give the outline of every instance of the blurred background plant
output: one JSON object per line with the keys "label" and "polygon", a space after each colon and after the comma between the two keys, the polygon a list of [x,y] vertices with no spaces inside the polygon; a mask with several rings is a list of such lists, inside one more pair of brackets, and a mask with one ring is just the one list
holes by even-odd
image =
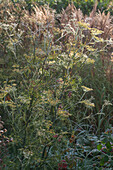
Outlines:
{"label": "blurred background plant", "polygon": [[[64,10],[69,4],[74,3],[74,4],[78,10],[80,8],[85,16],[86,13],[88,15],[92,10],[95,3],[95,0],[25,0],[25,1],[27,5],[27,9],[31,9],[34,2],[38,3],[36,4],[42,5],[49,4],[50,7],[54,9],[56,9],[56,10],[59,14],[63,8]],[[110,11],[112,16],[113,12],[112,11],[113,7],[113,3],[112,0],[99,0],[97,1],[98,3],[97,11],[99,9],[102,13],[103,11],[107,12]],[[19,2],[19,0],[17,1],[12,1],[15,2]]]}

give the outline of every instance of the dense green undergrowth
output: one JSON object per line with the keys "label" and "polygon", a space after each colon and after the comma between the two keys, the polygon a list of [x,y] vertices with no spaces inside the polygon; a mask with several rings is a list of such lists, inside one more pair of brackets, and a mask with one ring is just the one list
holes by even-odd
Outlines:
{"label": "dense green undergrowth", "polygon": [[[15,3],[11,1],[2,1],[0,5],[1,10],[0,17],[0,79],[1,83],[0,88],[0,165],[0,169],[20,169],[24,170],[35,169],[39,170],[66,169],[97,169],[101,170],[106,169],[112,169],[113,165],[113,79],[112,68],[113,64],[112,45],[112,16],[108,13],[100,12],[96,13],[97,3],[88,16],[84,16],[81,10],[77,10],[73,4],[70,5],[58,15],[55,11],[47,6],[38,7],[35,3],[31,11],[25,8],[27,1],[20,2]],[[54,1],[50,1],[51,7],[55,5]],[[93,1],[89,1],[85,3],[90,3]],[[66,1],[65,5],[70,2]],[[64,1],[60,1],[61,5]],[[82,6],[83,0],[80,5]]]}
{"label": "dense green undergrowth", "polygon": [[[84,15],[86,14],[88,15],[92,10],[95,3],[95,0],[25,0],[26,4],[26,8],[29,10],[31,10],[35,2],[36,3],[40,5],[50,4],[49,5],[50,7],[54,9],[59,13],[61,12],[61,10],[66,8],[69,4],[74,3],[74,4],[78,10],[80,8],[84,14]],[[106,12],[110,11],[113,16],[112,8],[113,10],[113,5],[112,0],[98,0],[98,3],[97,10],[99,9],[102,13],[105,9]],[[19,0],[13,0],[14,3],[18,3],[22,1]]]}

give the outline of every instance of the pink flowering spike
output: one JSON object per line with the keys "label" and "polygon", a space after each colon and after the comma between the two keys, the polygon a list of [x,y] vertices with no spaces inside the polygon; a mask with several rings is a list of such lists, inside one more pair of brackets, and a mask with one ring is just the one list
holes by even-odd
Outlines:
{"label": "pink flowering spike", "polygon": [[57,138],[58,136],[58,134],[56,134],[52,137]]}
{"label": "pink flowering spike", "polygon": [[68,97],[70,98],[72,96],[72,92],[70,91],[69,90]]}
{"label": "pink flowering spike", "polygon": [[58,170],[67,170],[67,164],[65,160],[62,160],[61,163],[58,164]]}
{"label": "pink flowering spike", "polygon": [[67,162],[64,160],[62,160],[62,162]]}
{"label": "pink flowering spike", "polygon": [[59,138],[58,141],[59,142],[62,140]]}

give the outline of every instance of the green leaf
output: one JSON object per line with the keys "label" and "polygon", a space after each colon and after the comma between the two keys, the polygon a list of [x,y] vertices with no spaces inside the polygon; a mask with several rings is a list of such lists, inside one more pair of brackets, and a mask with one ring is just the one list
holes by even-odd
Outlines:
{"label": "green leaf", "polygon": [[109,140],[106,144],[106,146],[108,150],[112,150],[112,148],[110,143]]}
{"label": "green leaf", "polygon": [[100,151],[102,149],[102,145],[100,143],[98,146],[97,144],[97,149]]}
{"label": "green leaf", "polygon": [[113,167],[113,161],[110,162],[111,167]]}
{"label": "green leaf", "polygon": [[109,160],[108,156],[105,156],[101,159],[100,164],[102,166]]}

